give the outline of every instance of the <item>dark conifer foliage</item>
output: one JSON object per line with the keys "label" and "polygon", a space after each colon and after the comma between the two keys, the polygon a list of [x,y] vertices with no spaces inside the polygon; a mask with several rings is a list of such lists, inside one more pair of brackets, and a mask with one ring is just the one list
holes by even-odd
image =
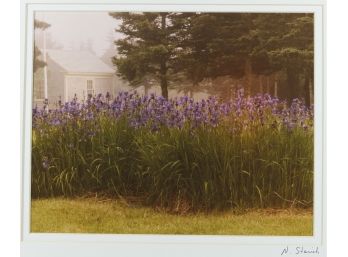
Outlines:
{"label": "dark conifer foliage", "polygon": [[141,82],[150,75],[160,83],[162,91],[162,95],[167,98],[168,96],[168,77],[170,73],[171,65],[171,60],[174,55],[173,34],[173,27],[171,24],[171,13],[109,13],[113,17],[122,20],[122,24],[117,31],[126,35],[126,37],[115,42],[116,43],[120,57],[114,58],[113,62],[117,67],[120,74],[129,81],[134,84]]}
{"label": "dark conifer foliage", "polygon": [[255,92],[257,85],[253,84],[252,76],[276,74],[284,78],[282,90],[282,95],[289,99],[303,97],[309,105],[313,87],[314,32],[313,19],[313,14],[309,13],[110,13],[111,16],[122,21],[119,31],[126,36],[116,42],[120,56],[114,58],[114,63],[117,67],[120,74],[130,82],[136,84],[150,78],[157,80],[161,86],[163,96],[168,97],[168,84],[179,77],[191,82],[195,87],[206,78],[216,78],[220,76],[229,76],[233,78],[243,78],[243,86],[247,93]]}

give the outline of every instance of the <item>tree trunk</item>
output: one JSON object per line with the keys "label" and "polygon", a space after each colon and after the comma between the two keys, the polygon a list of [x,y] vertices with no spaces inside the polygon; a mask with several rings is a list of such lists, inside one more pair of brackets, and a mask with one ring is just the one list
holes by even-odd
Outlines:
{"label": "tree trunk", "polygon": [[[167,65],[166,63],[167,61],[165,56],[163,56],[161,61],[160,64],[160,83],[161,87],[162,95],[164,98],[168,99],[168,90],[167,71]],[[161,28],[162,30],[166,30],[166,19],[167,13],[161,13]],[[165,39],[164,40],[165,42]]]}
{"label": "tree trunk", "polygon": [[144,94],[147,95],[148,95],[148,93],[150,86],[148,85],[144,85]]}
{"label": "tree trunk", "polygon": [[297,98],[299,94],[298,89],[299,78],[296,70],[291,69],[287,69],[287,80],[288,98],[291,102],[294,98]]}
{"label": "tree trunk", "polygon": [[308,75],[305,77],[304,88],[304,92],[305,102],[308,107],[311,103],[310,88],[310,79]]}
{"label": "tree trunk", "polygon": [[244,68],[244,89],[247,95],[251,95],[251,78],[252,74],[251,73],[252,71],[251,66],[251,62],[249,58],[248,57],[245,61]]}
{"label": "tree trunk", "polygon": [[192,88],[189,92],[190,99],[191,97],[192,99],[194,95],[193,92]]}
{"label": "tree trunk", "polygon": [[274,87],[273,88],[273,92],[272,92],[274,97],[278,97],[278,74],[276,73],[274,74],[273,75],[273,83]]}
{"label": "tree trunk", "polygon": [[313,83],[314,79],[313,76],[311,80],[310,78],[309,90],[310,94],[309,92],[310,98],[310,104],[314,104],[314,87]]}
{"label": "tree trunk", "polygon": [[267,82],[266,87],[267,89],[266,88],[267,94],[270,94],[270,79],[269,75],[267,75],[267,81],[266,79]]}
{"label": "tree trunk", "polygon": [[[166,74],[162,74],[162,71],[161,74],[160,80],[161,88],[162,96],[167,99],[168,99],[168,84],[166,76]],[[161,66],[161,71],[162,69],[162,64]]]}
{"label": "tree trunk", "polygon": [[262,75],[259,75],[259,93],[263,94],[263,86]]}
{"label": "tree trunk", "polygon": [[304,86],[305,102],[308,106],[312,104],[313,102],[313,97],[314,99],[313,92],[314,91],[313,84],[313,79],[314,81],[313,75],[313,71],[311,71],[306,74]]}
{"label": "tree trunk", "polygon": [[279,81],[275,80],[274,85],[274,97],[278,97],[278,82]]}

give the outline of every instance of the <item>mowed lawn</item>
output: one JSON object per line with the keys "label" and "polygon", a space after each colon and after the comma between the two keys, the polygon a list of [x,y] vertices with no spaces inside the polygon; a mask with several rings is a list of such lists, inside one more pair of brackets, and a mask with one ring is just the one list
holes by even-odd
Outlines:
{"label": "mowed lawn", "polygon": [[202,213],[182,215],[176,214],[170,214],[150,208],[131,206],[116,200],[105,199],[103,200],[91,198],[87,199],[64,199],[59,198],[55,199],[33,200],[31,207],[31,232],[68,233],[102,233],[125,234],[180,234],[211,235],[258,235],[311,236],[313,229],[313,219],[311,210],[295,209],[287,209],[281,210],[275,209],[236,211],[219,212],[207,214]]}

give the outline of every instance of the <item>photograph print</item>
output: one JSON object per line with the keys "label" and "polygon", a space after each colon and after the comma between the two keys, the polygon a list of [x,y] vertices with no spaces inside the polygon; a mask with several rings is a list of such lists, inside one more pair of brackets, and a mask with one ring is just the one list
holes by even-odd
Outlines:
{"label": "photograph print", "polygon": [[114,234],[292,236],[313,236],[314,148],[314,13],[236,12],[143,12],[86,11],[35,11],[34,20],[33,86],[32,101],[30,233],[81,233]]}

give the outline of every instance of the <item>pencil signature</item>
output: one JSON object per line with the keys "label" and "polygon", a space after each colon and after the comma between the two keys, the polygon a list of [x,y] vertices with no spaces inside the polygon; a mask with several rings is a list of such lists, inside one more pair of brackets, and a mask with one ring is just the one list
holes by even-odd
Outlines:
{"label": "pencil signature", "polygon": [[292,247],[287,246],[281,250],[281,255],[293,255],[310,254],[319,254],[319,247],[310,247],[306,248],[302,246]]}

